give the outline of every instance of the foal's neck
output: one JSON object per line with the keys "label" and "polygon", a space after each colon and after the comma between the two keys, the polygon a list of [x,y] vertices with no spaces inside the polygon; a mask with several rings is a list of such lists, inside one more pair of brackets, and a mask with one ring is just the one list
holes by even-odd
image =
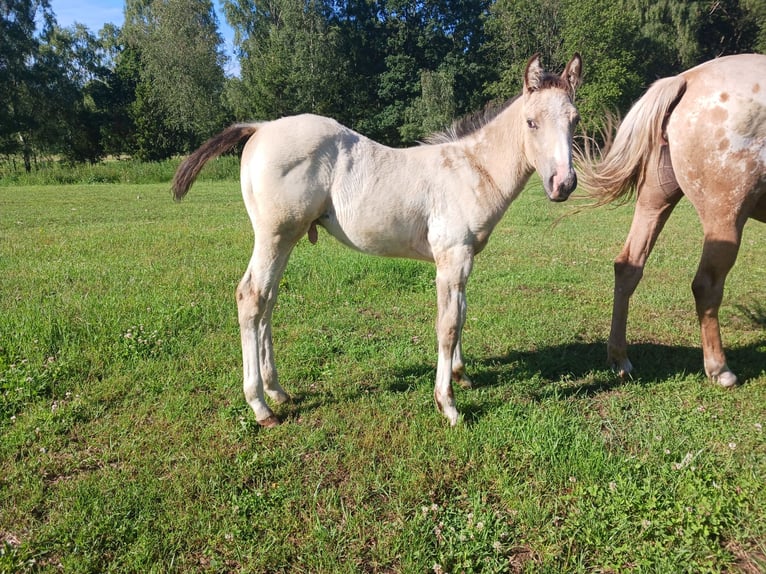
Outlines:
{"label": "foal's neck", "polygon": [[523,116],[523,99],[519,98],[493,120],[476,133],[471,144],[476,159],[482,163],[482,167],[496,184],[498,208],[505,210],[521,191],[535,169],[527,159],[524,147],[524,131],[526,127],[526,120]]}

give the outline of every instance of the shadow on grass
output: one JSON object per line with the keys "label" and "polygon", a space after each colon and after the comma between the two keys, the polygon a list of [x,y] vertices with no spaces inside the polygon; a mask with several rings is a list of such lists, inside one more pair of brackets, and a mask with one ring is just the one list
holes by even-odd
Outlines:
{"label": "shadow on grass", "polygon": [[[618,388],[628,383],[650,386],[661,383],[678,376],[693,373],[704,375],[701,348],[650,343],[637,343],[629,346],[629,355],[635,368],[630,379],[622,379],[606,365],[606,341],[580,342],[540,348],[534,351],[510,351],[507,355],[475,360],[467,359],[468,373],[476,389],[524,385],[522,392],[534,401],[554,396],[591,396]],[[766,373],[766,342],[726,349],[728,362],[743,384]],[[413,387],[400,381],[428,380],[431,385],[436,371],[430,364],[409,366],[395,371],[388,389],[394,392],[403,392]],[[479,405],[462,402],[461,411],[468,420],[476,419],[496,406],[492,404]]]}
{"label": "shadow on grass", "polygon": [[[506,355],[474,360],[467,358],[467,368],[475,389],[508,387],[534,401],[555,397],[583,396],[588,397],[617,389],[627,383],[650,386],[691,373],[703,375],[702,352],[700,347],[676,346],[653,343],[637,343],[629,346],[629,355],[634,365],[633,375],[626,380],[613,373],[606,363],[606,341],[581,342],[543,347],[533,351],[511,351]],[[404,393],[425,385],[432,388],[436,368],[430,361],[393,368],[381,373],[381,384],[376,387],[354,385],[345,389],[341,394],[325,392],[319,386],[315,391],[294,393],[290,404],[280,407],[282,420],[294,420],[307,413],[335,401],[352,401],[363,394],[374,392]],[[743,384],[766,373],[766,341],[749,345],[726,349],[728,362]],[[460,391],[455,384],[460,411],[467,423],[471,424],[503,404],[508,399],[498,394],[494,396],[483,394],[480,399],[472,399],[470,391]]]}

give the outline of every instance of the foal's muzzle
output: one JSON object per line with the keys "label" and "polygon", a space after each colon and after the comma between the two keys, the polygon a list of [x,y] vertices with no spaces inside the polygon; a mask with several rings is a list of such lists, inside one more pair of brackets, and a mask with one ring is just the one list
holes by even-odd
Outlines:
{"label": "foal's muzzle", "polygon": [[559,177],[558,173],[554,173],[548,180],[544,186],[549,199],[555,202],[561,202],[566,201],[577,185],[577,177],[574,169],[569,169],[565,177]]}

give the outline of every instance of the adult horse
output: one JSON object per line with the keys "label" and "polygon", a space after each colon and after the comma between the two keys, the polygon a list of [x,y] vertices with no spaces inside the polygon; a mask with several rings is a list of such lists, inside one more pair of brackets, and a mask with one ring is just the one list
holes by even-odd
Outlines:
{"label": "adult horse", "polygon": [[243,356],[244,394],[260,425],[273,426],[279,422],[265,401],[264,393],[277,404],[289,398],[278,382],[273,353],[271,319],[281,277],[291,251],[303,235],[316,243],[318,224],[345,245],[369,254],[425,260],[436,263],[438,360],[434,396],[437,407],[453,426],[459,421],[450,381],[471,386],[465,374],[460,339],[466,311],[465,286],[476,254],[481,251],[499,220],[536,168],[551,201],[565,201],[578,181],[572,166],[572,135],[579,116],[572,100],[581,77],[581,58],[576,53],[560,76],[544,72],[538,54],[528,61],[523,80],[523,93],[495,116],[465,135],[453,134],[444,141],[405,149],[392,149],[375,142],[325,117],[300,115],[268,122],[233,125],[205,143],[179,166],[172,183],[176,200],[184,196],[205,163],[248,137],[241,158],[241,189],[254,232],[254,252],[236,291]]}
{"label": "adult horse", "polygon": [[623,376],[631,372],[633,366],[627,356],[626,329],[629,301],[643,274],[644,265],[667,219],[682,196],[686,196],[696,209],[702,224],[704,240],[701,258],[692,286],[700,328],[706,375],[726,387],[735,386],[737,378],[727,365],[720,334],[718,315],[727,274],[735,263],[745,223],[750,218],[766,222],[766,55],[747,54],[724,57],[706,62],[677,76],[661,79],[654,83],[629,111],[600,157],[586,148],[580,163],[580,183],[603,204],[636,194],[635,212],[628,237],[614,264],[615,282],[611,331],[608,343],[608,359]]}

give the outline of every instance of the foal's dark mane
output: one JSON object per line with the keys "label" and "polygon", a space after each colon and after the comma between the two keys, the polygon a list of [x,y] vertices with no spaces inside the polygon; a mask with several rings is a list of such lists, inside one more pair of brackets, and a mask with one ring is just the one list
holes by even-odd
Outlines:
{"label": "foal's dark mane", "polygon": [[[424,144],[437,144],[457,141],[479,130],[494,119],[521,96],[517,95],[505,101],[494,100],[487,103],[483,109],[469,114],[453,121],[452,125],[444,130],[432,134],[426,137]],[[568,89],[565,81],[561,76],[545,72],[540,80],[538,91],[551,88]]]}

